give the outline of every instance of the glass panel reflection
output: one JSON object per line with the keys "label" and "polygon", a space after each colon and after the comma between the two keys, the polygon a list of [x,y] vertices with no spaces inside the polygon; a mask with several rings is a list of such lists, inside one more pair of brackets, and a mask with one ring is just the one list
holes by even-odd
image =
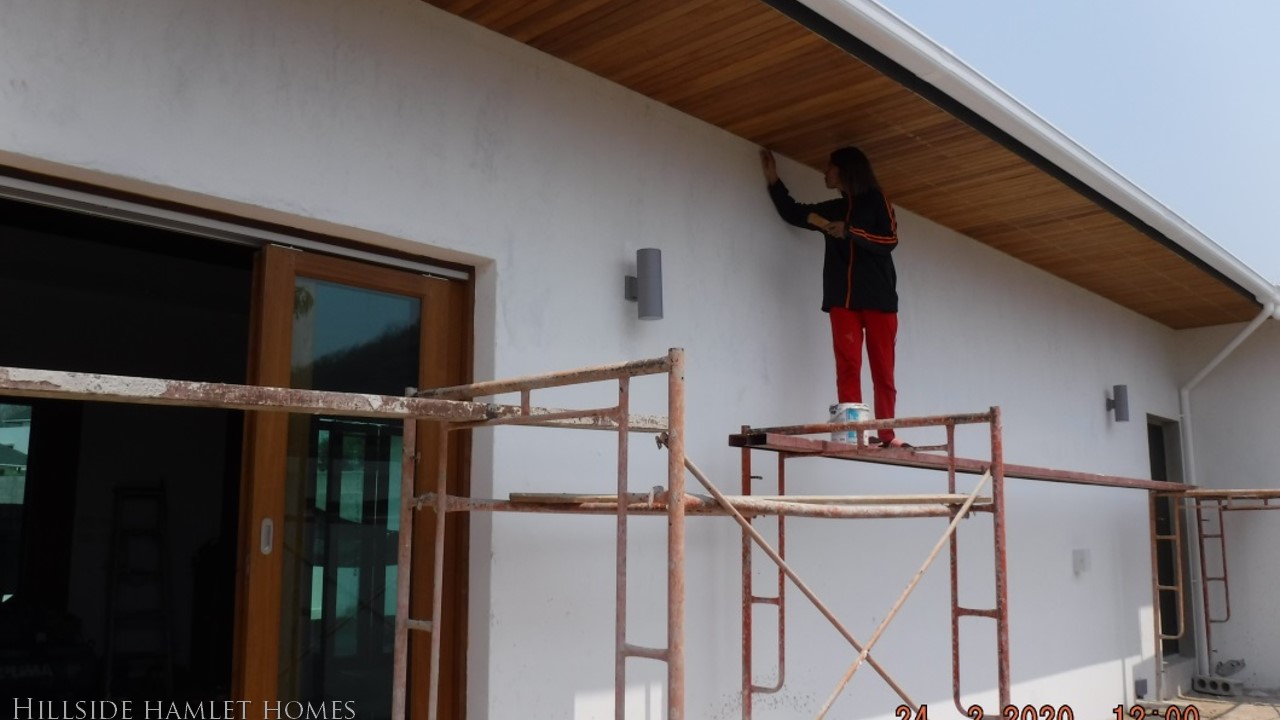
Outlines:
{"label": "glass panel reflection", "polygon": [[22,532],[32,408],[28,405],[0,404],[0,603],[6,602],[18,592],[21,570]]}
{"label": "glass panel reflection", "polygon": [[[399,488],[403,429],[400,422],[296,415],[290,417],[286,487],[280,655],[280,699],[351,702],[360,718],[389,718],[389,712],[396,584],[395,568],[399,525]],[[416,299],[299,277],[295,290],[292,367],[292,387],[402,396],[406,387],[418,384],[420,302]]]}

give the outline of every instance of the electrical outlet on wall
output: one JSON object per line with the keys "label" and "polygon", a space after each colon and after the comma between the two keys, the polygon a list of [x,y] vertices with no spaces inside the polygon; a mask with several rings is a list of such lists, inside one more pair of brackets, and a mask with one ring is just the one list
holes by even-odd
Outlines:
{"label": "electrical outlet on wall", "polygon": [[1072,567],[1074,576],[1078,577],[1089,570],[1091,565],[1090,552],[1088,549],[1073,549],[1072,554]]}

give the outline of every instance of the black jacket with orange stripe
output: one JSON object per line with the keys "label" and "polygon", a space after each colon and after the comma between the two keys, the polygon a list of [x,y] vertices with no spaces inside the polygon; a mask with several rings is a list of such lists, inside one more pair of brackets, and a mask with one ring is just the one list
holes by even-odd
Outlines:
{"label": "black jacket with orange stripe", "polygon": [[783,182],[779,180],[768,187],[770,197],[781,217],[790,224],[810,230],[822,231],[807,221],[811,213],[832,221],[845,221],[846,231],[844,238],[834,238],[823,233],[825,240],[822,311],[838,306],[855,310],[870,309],[897,313],[896,272],[891,253],[897,247],[896,220],[892,206],[882,192],[873,190],[853,197],[844,194],[839,198],[815,204],[798,203],[792,198]]}

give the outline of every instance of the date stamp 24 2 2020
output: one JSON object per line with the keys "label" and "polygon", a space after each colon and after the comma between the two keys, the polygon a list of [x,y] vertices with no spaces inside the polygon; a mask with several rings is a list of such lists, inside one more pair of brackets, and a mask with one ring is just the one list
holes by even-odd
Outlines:
{"label": "date stamp 24 2 2020", "polygon": [[[1113,708],[1114,720],[1142,720],[1149,716],[1161,717],[1165,720],[1202,720],[1199,710],[1194,704],[1181,707],[1174,705],[1163,706],[1158,709],[1150,709],[1139,706],[1128,707],[1121,705],[1117,705]],[[1027,705],[1022,706],[1008,705],[1001,710],[1002,720],[1076,720],[1071,705],[1045,705],[1041,706]],[[899,705],[894,714],[901,720],[928,720],[926,705],[921,705],[914,713],[908,705]],[[965,713],[974,720],[983,720],[985,712],[980,705],[971,705]]]}

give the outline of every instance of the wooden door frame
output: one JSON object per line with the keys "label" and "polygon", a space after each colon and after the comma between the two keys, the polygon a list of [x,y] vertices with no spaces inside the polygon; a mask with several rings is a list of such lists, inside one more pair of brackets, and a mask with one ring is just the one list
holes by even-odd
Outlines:
{"label": "wooden door frame", "polygon": [[[471,382],[474,279],[448,280],[272,245],[264,247],[255,263],[248,378],[250,384],[288,388],[291,380],[293,288],[297,276],[421,298],[419,387],[436,387]],[[263,701],[278,701],[279,644],[283,562],[279,539],[283,531],[285,498],[284,485],[289,415],[276,412],[246,412],[241,488],[232,681],[232,698],[247,701],[248,718],[260,715]],[[469,523],[463,512],[450,518],[445,542],[454,549],[446,554],[444,624],[440,709],[445,717],[465,717]],[[425,509],[414,524],[413,591],[411,595],[411,616],[429,618],[433,564],[434,515]],[[470,432],[450,433],[449,492],[469,495]],[[438,443],[435,423],[421,423],[418,438],[417,493],[433,490]],[[429,639],[416,632],[410,643],[410,677],[426,677],[423,668],[429,664]],[[425,717],[427,697],[425,683],[409,683],[412,717]],[[273,549],[268,555],[259,550],[264,519],[274,523]]]}

